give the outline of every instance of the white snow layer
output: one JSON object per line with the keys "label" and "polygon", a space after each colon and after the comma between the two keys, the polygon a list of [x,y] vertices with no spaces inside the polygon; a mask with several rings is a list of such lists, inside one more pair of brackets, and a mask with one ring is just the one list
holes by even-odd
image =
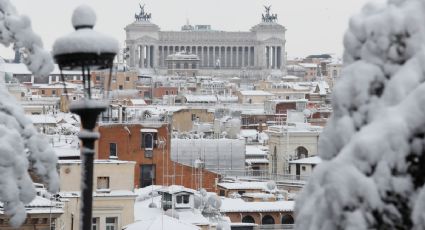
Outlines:
{"label": "white snow layer", "polygon": [[4,86],[0,86],[0,184],[0,201],[4,203],[5,213],[11,217],[10,221],[12,226],[18,226],[24,222],[26,217],[24,205],[29,203],[35,197],[36,193],[28,171],[30,169],[44,181],[48,184],[49,192],[57,192],[59,188],[59,180],[56,168],[57,158],[44,135],[38,133],[29,118],[25,117],[24,112],[14,97],[10,95]]}
{"label": "white snow layer", "polygon": [[33,32],[30,19],[26,16],[18,15],[14,7],[9,0],[0,0],[0,43],[6,46],[14,43],[14,49],[21,49],[24,53],[24,62],[29,70],[36,76],[48,76],[50,72],[52,72],[54,68],[53,61],[50,54],[46,51],[42,49],[43,45],[40,37]]}
{"label": "white snow layer", "polygon": [[[105,35],[93,30],[92,28],[80,28],[68,35],[60,38],[56,40],[53,46],[53,54],[56,55],[74,53],[95,53],[99,54],[104,53],[118,53],[119,49],[118,41],[111,37]],[[96,16],[93,10],[89,7],[85,5],[76,8],[73,13],[72,22],[74,26],[93,26],[96,20]]]}
{"label": "white snow layer", "polygon": [[94,26],[96,22],[96,15],[94,11],[91,7],[88,6],[83,4],[83,5],[78,6],[74,11],[72,17],[72,24],[74,27],[83,26]]}
{"label": "white snow layer", "polygon": [[[0,201],[4,203],[4,211],[10,218],[10,223],[13,227],[17,227],[25,221],[26,214],[24,205],[29,203],[35,198],[36,192],[28,171],[30,169],[40,178],[47,183],[50,192],[56,192],[59,188],[59,181],[56,169],[56,165],[57,159],[46,138],[37,132],[29,119],[25,117],[24,112],[14,97],[10,95],[4,86],[0,86],[0,197]],[[40,38],[32,31],[30,21],[28,17],[18,15],[15,9],[8,0],[0,0],[0,43],[8,47],[12,42],[17,50],[23,48],[24,54],[24,61],[30,71],[36,76],[47,76],[53,70],[54,66],[50,54],[42,49],[42,43]]]}
{"label": "white snow layer", "polygon": [[425,153],[425,64],[425,0],[388,0],[387,3],[369,4],[364,7],[361,13],[350,20],[349,28],[345,35],[344,42],[345,47],[343,77],[334,89],[333,100],[334,113],[320,137],[319,146],[319,154],[323,161],[315,170],[309,181],[297,199],[296,208],[296,229],[320,229],[324,230],[343,229],[425,229]]}

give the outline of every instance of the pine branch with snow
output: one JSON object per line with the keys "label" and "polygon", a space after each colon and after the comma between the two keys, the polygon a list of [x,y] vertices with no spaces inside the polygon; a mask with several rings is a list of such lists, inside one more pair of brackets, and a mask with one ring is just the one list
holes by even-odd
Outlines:
{"label": "pine branch with snow", "polygon": [[14,49],[22,49],[24,58],[23,60],[29,70],[36,76],[48,76],[54,69],[53,59],[49,53],[43,49],[43,45],[40,37],[33,32],[30,19],[26,16],[17,14],[16,10],[9,0],[0,0],[0,43],[6,46],[14,43]]}
{"label": "pine branch with snow", "polygon": [[[30,120],[26,117],[23,110],[14,97],[10,95],[5,87],[1,84],[0,89],[0,176],[0,201],[3,205],[5,213],[10,216],[10,222],[13,227],[18,227],[25,221],[26,213],[24,205],[32,201],[36,194],[34,186],[29,174],[30,169],[47,184],[50,192],[57,192],[59,188],[59,180],[56,168],[57,158],[45,137],[37,132]],[[36,76],[47,76],[53,69],[53,62],[50,54],[42,49],[42,43],[40,38],[32,31],[30,21],[28,17],[18,15],[15,9],[8,0],[0,0],[0,43],[6,46],[14,44],[15,49],[22,49],[24,52],[24,61],[30,71]]]}
{"label": "pine branch with snow", "polygon": [[321,136],[319,143],[319,154],[324,161],[318,166],[297,200],[296,207],[296,229],[425,229],[425,105],[425,32],[425,0],[389,0],[385,3],[366,5],[360,14],[352,18],[344,39],[345,48],[343,77],[334,89],[333,102],[334,113]]}

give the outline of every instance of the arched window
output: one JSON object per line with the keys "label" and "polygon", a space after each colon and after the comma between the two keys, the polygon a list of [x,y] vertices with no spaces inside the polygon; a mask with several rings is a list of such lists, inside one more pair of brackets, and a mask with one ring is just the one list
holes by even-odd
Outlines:
{"label": "arched window", "polygon": [[143,140],[144,148],[148,149],[152,149],[153,147],[153,135],[150,133],[144,133],[143,136]]}
{"label": "arched window", "polygon": [[292,216],[290,215],[285,215],[283,216],[282,217],[281,224],[294,224],[294,220]]}
{"label": "arched window", "polygon": [[264,225],[268,225],[275,224],[275,221],[273,217],[269,215],[265,215],[262,219],[262,223],[260,224]]}
{"label": "arched window", "polygon": [[242,223],[255,223],[255,221],[253,217],[249,215],[247,215],[242,218]]}
{"label": "arched window", "polygon": [[305,147],[301,146],[300,146],[296,148],[296,155],[298,159],[304,158],[308,157],[308,151]]}

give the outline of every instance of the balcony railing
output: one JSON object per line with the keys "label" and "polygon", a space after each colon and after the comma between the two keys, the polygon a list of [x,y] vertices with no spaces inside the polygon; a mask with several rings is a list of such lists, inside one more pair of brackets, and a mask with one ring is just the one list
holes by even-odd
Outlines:
{"label": "balcony railing", "polygon": [[306,182],[309,178],[309,176],[305,176],[285,174],[274,174],[264,170],[225,170],[222,169],[218,170],[213,170],[211,171],[215,171],[223,177],[221,178],[229,178],[242,179],[260,181],[265,181],[272,180],[277,182],[297,184],[305,184]]}

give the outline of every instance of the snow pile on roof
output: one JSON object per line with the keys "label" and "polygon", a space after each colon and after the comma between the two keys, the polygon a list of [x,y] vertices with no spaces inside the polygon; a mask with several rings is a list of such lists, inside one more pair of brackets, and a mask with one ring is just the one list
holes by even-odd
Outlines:
{"label": "snow pile on roof", "polygon": [[309,157],[295,160],[289,161],[289,164],[310,164],[314,165],[319,164],[322,162],[321,158],[318,156],[311,156],[313,157]]}
{"label": "snow pile on roof", "polygon": [[269,202],[271,201],[261,202],[246,202],[242,199],[222,198],[222,204],[220,210],[222,212],[291,212],[294,210],[295,202],[293,201],[277,201]]}
{"label": "snow pile on roof", "polygon": [[36,76],[48,76],[53,69],[53,61],[50,54],[47,51],[43,50],[43,45],[40,37],[33,32],[30,19],[26,16],[18,15],[18,14],[14,6],[7,0],[2,0],[0,3],[0,43],[6,46],[8,46],[13,43],[16,50],[17,49],[23,48],[24,56],[24,62],[29,70]]}
{"label": "snow pile on roof", "polygon": [[31,120],[33,124],[55,124],[57,123],[56,118],[50,115],[28,115],[28,116]]}
{"label": "snow pile on roof", "polygon": [[345,50],[343,76],[334,89],[333,100],[334,113],[321,136],[319,144],[319,153],[323,162],[316,167],[308,183],[297,200],[297,229],[425,229],[425,175],[424,171],[425,153],[424,143],[425,129],[425,52],[424,48],[425,34],[425,0],[388,0],[386,4],[368,4],[360,14],[352,18],[344,40]]}
{"label": "snow pile on roof", "polygon": [[244,96],[273,96],[274,94],[264,91],[260,90],[243,90],[239,92],[241,93],[240,94]]}
{"label": "snow pile on roof", "polygon": [[132,105],[135,106],[142,106],[147,105],[146,101],[143,99],[130,99]]}
{"label": "snow pile on roof", "polygon": [[[36,196],[29,204],[25,205],[25,206],[27,213],[34,214],[50,213],[54,214],[59,213],[63,213],[63,209],[62,208],[58,208],[57,205],[58,202],[50,200],[40,196]],[[4,210],[3,209],[4,205],[1,201],[0,204],[0,214],[4,214]]]}
{"label": "snow pile on roof", "polygon": [[250,190],[248,189],[258,190],[269,191],[268,187],[267,186],[268,182],[245,182],[239,181],[241,182],[233,182],[235,183],[228,182],[218,183],[217,185],[223,188],[231,190]]}
{"label": "snow pile on roof", "polygon": [[62,37],[56,40],[53,46],[53,54],[56,55],[75,53],[117,53],[119,50],[119,46],[117,40],[108,36],[102,34],[91,29],[94,25],[96,20],[96,16],[94,11],[90,7],[83,5],[78,7],[74,10],[72,18],[72,22],[77,30],[72,33],[64,37]]}
{"label": "snow pile on roof", "polygon": [[197,95],[187,94],[183,96],[186,98],[187,103],[216,103],[217,101],[217,97],[214,95]]}
{"label": "snow pile on roof", "polygon": [[180,185],[170,185],[170,186],[159,189],[159,192],[167,193],[172,194],[184,192],[188,193],[192,193],[192,194],[196,193],[196,190],[191,189]]}
{"label": "snow pile on roof", "polygon": [[261,145],[246,145],[246,155],[249,156],[267,156],[268,152],[268,149]]}

